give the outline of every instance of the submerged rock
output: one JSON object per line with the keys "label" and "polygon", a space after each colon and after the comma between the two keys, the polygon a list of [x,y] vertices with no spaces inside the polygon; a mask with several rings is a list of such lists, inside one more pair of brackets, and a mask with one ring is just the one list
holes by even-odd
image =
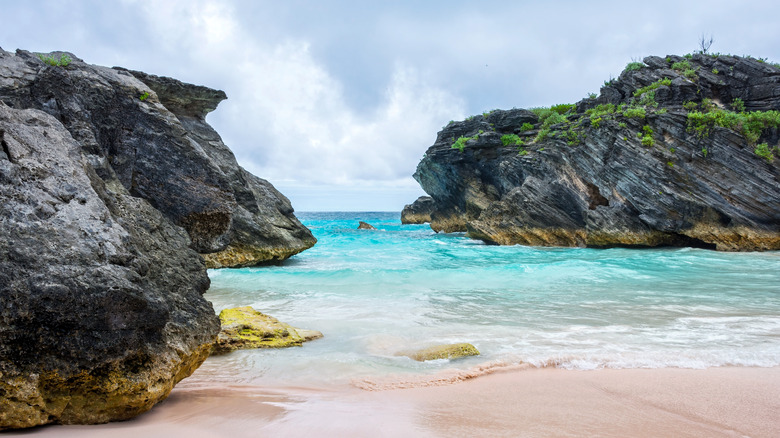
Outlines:
{"label": "submerged rock", "polygon": [[401,215],[401,220],[402,224],[416,224],[431,223],[431,215],[435,210],[435,203],[432,197],[426,196],[421,196],[411,204],[407,204],[403,209]]}
{"label": "submerged rock", "polygon": [[398,353],[399,356],[406,356],[417,361],[424,361],[442,359],[452,359],[464,357],[480,355],[480,353],[471,343],[458,343],[456,344],[450,344],[438,345],[418,350]]}
{"label": "submerged rock", "polygon": [[250,306],[241,307],[222,310],[219,315],[221,323],[221,329],[212,354],[221,354],[240,349],[275,348],[282,348],[294,346],[300,346],[305,342],[323,337],[322,333],[317,331],[300,329],[293,327],[274,318],[257,311]]}
{"label": "submerged rock", "polygon": [[377,228],[372,225],[363,221],[359,221],[358,229],[367,230],[377,230],[375,229]]}
{"label": "submerged rock", "polygon": [[[690,57],[647,57],[640,68],[628,69],[604,87],[597,98],[586,99],[571,107],[542,113],[544,120],[525,110],[495,111],[445,126],[418,166],[414,177],[433,200],[435,208],[431,215],[431,227],[438,232],[466,231],[470,237],[494,244],[556,246],[689,246],[731,251],[780,250],[780,160],[773,157],[780,154],[780,68],[754,59],[728,56],[694,55]],[[461,138],[464,150],[452,147]],[[727,123],[740,117],[751,122]]]}

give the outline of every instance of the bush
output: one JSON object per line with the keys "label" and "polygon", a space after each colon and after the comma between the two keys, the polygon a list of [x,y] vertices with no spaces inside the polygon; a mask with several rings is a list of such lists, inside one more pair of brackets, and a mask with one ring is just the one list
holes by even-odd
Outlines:
{"label": "bush", "polygon": [[476,135],[472,137],[467,137],[463,136],[459,137],[452,145],[451,148],[457,149],[461,152],[463,152],[465,147],[466,143],[471,140],[475,140],[479,137]]}
{"label": "bush", "polygon": [[767,143],[761,143],[756,146],[754,150],[755,154],[765,159],[769,162],[773,162],[774,156]]}
{"label": "bush", "polygon": [[639,70],[645,66],[646,65],[642,62],[632,62],[627,64],[624,70],[625,71],[634,71]]}
{"label": "bush", "polygon": [[614,114],[615,110],[615,106],[612,104],[598,104],[595,108],[589,109],[585,111],[586,115],[593,117],[598,117],[606,115]]}
{"label": "bush", "polygon": [[523,141],[518,135],[514,134],[506,134],[501,137],[502,144],[505,146],[516,145],[523,145],[524,143]]}
{"label": "bush", "polygon": [[550,110],[562,115],[567,113],[576,106],[573,104],[559,104],[557,105],[553,105],[550,109]]}
{"label": "bush", "polygon": [[672,70],[681,71],[692,69],[690,63],[686,58],[686,60],[678,62],[673,63],[671,67]]}
{"label": "bush", "polygon": [[601,117],[591,118],[591,126],[595,128],[599,128],[600,127],[600,123],[602,120],[602,118]]}
{"label": "bush", "polygon": [[632,118],[643,119],[646,117],[646,113],[645,108],[641,107],[630,107],[625,109],[623,113],[623,117]]}
{"label": "bush", "polygon": [[524,132],[530,130],[531,130],[535,127],[530,123],[526,122],[519,128],[520,132]]}
{"label": "bush", "polygon": [[738,112],[744,112],[745,110],[745,105],[743,100],[739,98],[735,98],[732,102],[731,105],[734,110]]}
{"label": "bush", "polygon": [[641,95],[649,91],[655,90],[661,86],[671,86],[671,79],[667,78],[663,78],[647,86],[638,89],[632,94],[636,97]]}
{"label": "bush", "polygon": [[59,59],[55,58],[51,56],[40,53],[37,54],[39,60],[40,59],[47,64],[53,66],[67,67],[72,61],[72,58],[65,54],[62,54]]}

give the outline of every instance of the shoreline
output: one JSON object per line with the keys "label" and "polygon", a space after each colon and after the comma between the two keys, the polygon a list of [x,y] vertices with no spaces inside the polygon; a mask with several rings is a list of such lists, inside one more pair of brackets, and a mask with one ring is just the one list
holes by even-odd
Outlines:
{"label": "shoreline", "polygon": [[765,437],[780,436],[780,368],[722,367],[705,369],[606,369],[583,371],[543,368],[499,371],[449,385],[368,391],[352,386],[330,388],[267,388],[247,386],[208,387],[183,385],[174,389],[169,398],[145,414],[129,421],[89,426],[46,426],[28,430],[4,432],[1,436],[70,437],[110,436],[118,438],[187,436],[191,438],[210,437],[238,438],[265,435],[313,437],[411,436],[420,437],[457,436],[590,436]]}

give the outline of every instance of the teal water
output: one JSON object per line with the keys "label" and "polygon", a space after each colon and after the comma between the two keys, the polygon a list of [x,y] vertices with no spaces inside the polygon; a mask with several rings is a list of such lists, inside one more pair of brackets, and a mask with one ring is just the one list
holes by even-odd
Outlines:
{"label": "teal water", "polygon": [[[322,331],[325,337],[295,349],[242,351],[210,358],[197,373],[199,379],[214,383],[274,385],[340,384],[360,379],[401,378],[405,376],[434,376],[447,370],[477,370],[521,364],[572,369],[746,366],[780,366],[780,252],[726,253],[695,249],[607,249],[510,247],[488,246],[459,234],[436,234],[426,225],[401,225],[398,213],[304,213],[297,215],[319,240],[318,245],[277,266],[209,271],[213,285],[206,295],[216,309],[248,305],[298,327]],[[481,356],[451,361],[443,360],[420,363],[394,355],[399,351],[451,342],[471,342],[482,352]],[[377,226],[378,231],[356,230],[359,219]]]}

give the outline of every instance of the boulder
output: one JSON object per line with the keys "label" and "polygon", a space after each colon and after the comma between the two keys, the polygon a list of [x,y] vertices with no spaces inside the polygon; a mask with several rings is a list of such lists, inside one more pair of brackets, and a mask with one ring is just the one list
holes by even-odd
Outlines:
{"label": "boulder", "polygon": [[376,230],[376,228],[372,225],[363,221],[359,221],[358,229],[365,230]]}
{"label": "boulder", "polygon": [[201,296],[210,285],[202,259],[191,247],[187,233],[142,199],[130,195],[121,184],[110,184],[100,178],[84,156],[81,146],[55,117],[35,109],[12,109],[0,101],[0,202],[2,209],[0,235],[0,429],[29,427],[49,423],[97,423],[127,419],[146,411],[166,397],[176,383],[191,374],[208,355],[218,331],[218,321],[209,302]]}
{"label": "boulder", "polygon": [[480,355],[480,352],[472,344],[466,343],[459,343],[455,344],[446,344],[433,346],[418,350],[396,353],[400,356],[406,356],[417,361],[424,361],[442,359],[454,359],[464,357]]}
{"label": "boulder", "polygon": [[[468,236],[492,244],[513,245],[615,247],[687,246],[730,251],[780,250],[780,161],[772,156],[780,154],[780,68],[752,58],[700,55],[685,57],[648,57],[641,68],[628,70],[602,88],[600,96],[578,102],[561,123],[546,127],[538,120],[530,131],[521,130],[520,119],[502,117],[501,132],[497,123],[499,115],[480,115],[445,126],[420,162],[414,176],[432,200],[431,228],[438,232],[466,231]],[[746,111],[766,111],[756,137],[746,135],[746,122],[725,127],[695,116],[701,112],[724,110],[741,111],[739,98]],[[521,131],[523,145],[504,145],[500,137]],[[461,151],[451,146],[458,136],[473,137]],[[600,104],[602,113],[593,113]]]}
{"label": "boulder", "polygon": [[29,427],[49,423],[97,423],[132,418],[165,398],[177,382],[191,374],[210,353],[219,331],[219,321],[203,294],[210,286],[202,253],[211,267],[250,265],[283,259],[315,244],[310,232],[297,221],[288,200],[266,182],[238,167],[232,154],[203,119],[225,96],[223,92],[137,72],[89,65],[73,55],[59,52],[49,54],[57,60],[64,54],[73,60],[67,65],[49,65],[29,51],[11,53],[0,50],[0,429]]}
{"label": "boulder", "polygon": [[[140,72],[90,65],[70,54],[73,60],[67,67],[47,65],[32,53],[20,50],[13,54],[0,50],[0,100],[14,108],[34,108],[48,113],[58,119],[81,146],[83,155],[101,179],[121,184],[131,195],[145,199],[171,221],[187,230],[194,249],[203,255],[209,268],[240,267],[279,261],[311,247],[317,241],[295,217],[290,202],[269,183],[250,174],[238,165],[234,156],[204,117],[226,98],[224,92]],[[59,59],[60,51],[51,55]]]}
{"label": "boulder", "polygon": [[221,330],[213,350],[212,354],[222,354],[240,349],[275,348],[282,348],[294,346],[300,346],[305,342],[323,337],[322,332],[295,328],[272,317],[255,310],[251,307],[247,306],[222,310],[219,315]]}
{"label": "boulder", "polygon": [[431,215],[435,210],[435,204],[432,197],[427,196],[421,196],[411,204],[407,204],[403,209],[401,215],[401,220],[402,224],[416,224],[431,223]]}

